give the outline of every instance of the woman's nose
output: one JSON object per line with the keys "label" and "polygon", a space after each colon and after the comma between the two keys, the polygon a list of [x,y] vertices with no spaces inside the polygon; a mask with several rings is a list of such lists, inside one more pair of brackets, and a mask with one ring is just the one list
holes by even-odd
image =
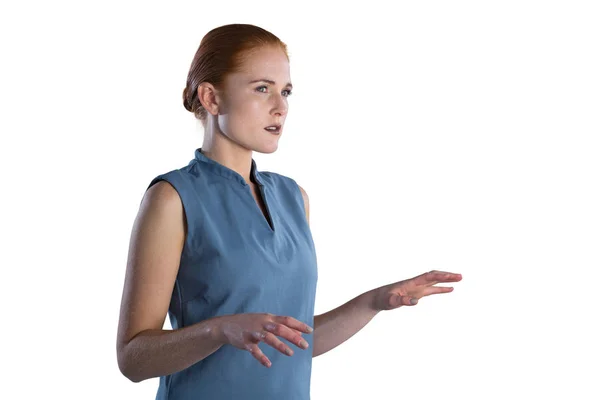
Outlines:
{"label": "woman's nose", "polygon": [[276,96],[274,108],[274,112],[279,114],[284,116],[287,112],[288,106],[286,98],[282,96]]}

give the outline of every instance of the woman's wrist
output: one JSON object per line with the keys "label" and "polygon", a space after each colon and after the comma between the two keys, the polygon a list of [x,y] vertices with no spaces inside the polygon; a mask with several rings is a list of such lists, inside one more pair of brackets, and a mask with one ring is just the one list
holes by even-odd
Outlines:
{"label": "woman's wrist", "polygon": [[215,342],[220,345],[226,344],[225,338],[223,332],[222,322],[224,317],[219,315],[218,317],[214,317],[204,321],[200,324],[204,325],[201,327],[202,332],[201,336]]}

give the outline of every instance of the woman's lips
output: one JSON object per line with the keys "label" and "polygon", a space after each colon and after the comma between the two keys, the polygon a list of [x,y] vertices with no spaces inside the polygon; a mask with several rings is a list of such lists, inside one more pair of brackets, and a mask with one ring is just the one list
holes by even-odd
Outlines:
{"label": "woman's lips", "polygon": [[281,132],[281,127],[276,127],[276,129],[270,129],[264,128],[267,132],[277,135],[279,135]]}

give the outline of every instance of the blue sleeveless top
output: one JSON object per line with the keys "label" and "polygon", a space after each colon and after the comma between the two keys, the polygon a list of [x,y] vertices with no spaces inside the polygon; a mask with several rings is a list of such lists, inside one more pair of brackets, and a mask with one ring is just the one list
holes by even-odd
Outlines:
{"label": "blue sleeveless top", "polygon": [[[315,247],[306,218],[303,199],[297,183],[291,178],[271,172],[257,171],[256,162],[252,158],[251,177],[258,186],[267,210],[267,219],[251,194],[251,189],[240,174],[205,156],[198,147],[193,158],[185,167],[160,175],[153,179],[148,188],[162,180],[169,182],[176,190],[181,198],[187,223],[187,232],[168,312],[172,328],[177,329],[217,316],[241,313],[270,313],[282,316],[290,316],[314,328],[314,306],[318,274]],[[259,347],[272,363],[270,368],[265,367],[247,351],[225,344],[211,355],[182,371],[160,378],[156,400],[218,400],[223,399],[267,400],[272,399],[309,400],[314,333],[301,335],[310,344],[306,351],[278,336],[280,340],[293,349],[295,353],[290,357],[260,341]]]}

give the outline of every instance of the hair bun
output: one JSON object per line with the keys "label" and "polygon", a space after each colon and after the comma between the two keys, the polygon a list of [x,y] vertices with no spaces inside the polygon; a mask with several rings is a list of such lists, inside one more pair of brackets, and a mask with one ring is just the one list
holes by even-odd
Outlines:
{"label": "hair bun", "polygon": [[186,110],[192,112],[193,112],[191,104],[188,97],[188,90],[187,86],[185,87],[183,91],[183,104]]}

